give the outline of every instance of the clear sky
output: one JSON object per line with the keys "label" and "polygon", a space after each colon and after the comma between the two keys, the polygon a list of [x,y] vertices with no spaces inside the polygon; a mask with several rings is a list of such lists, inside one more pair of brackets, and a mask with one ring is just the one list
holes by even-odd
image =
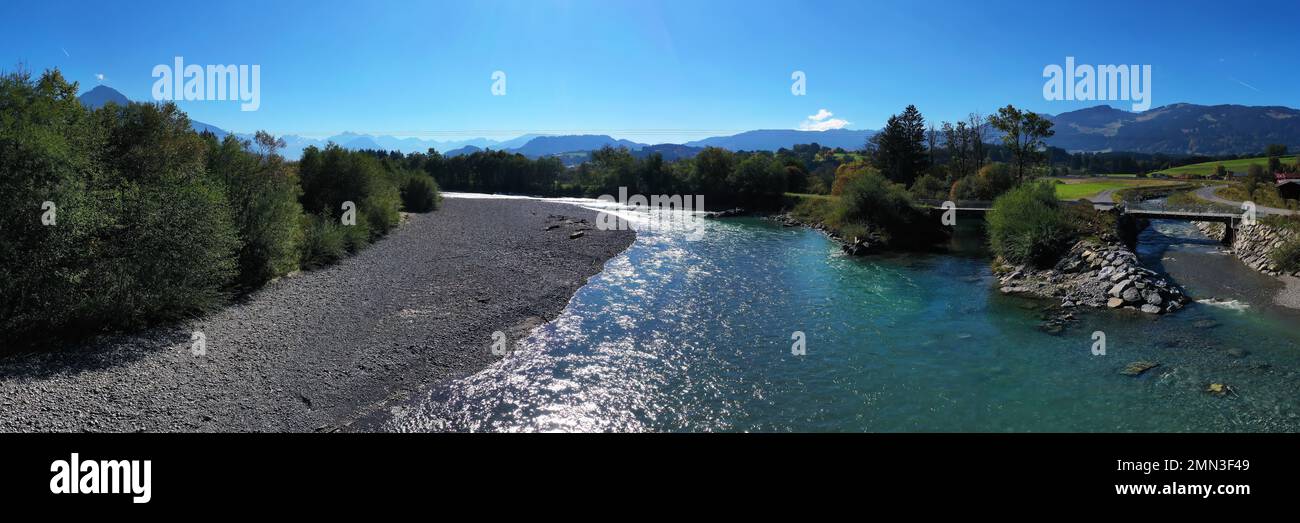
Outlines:
{"label": "clear sky", "polygon": [[[1151,64],[1153,107],[1177,102],[1300,106],[1300,7],[1294,2],[1177,2],[821,1],[488,1],[368,1],[74,2],[43,0],[1,3],[0,66],[11,71],[19,62],[36,71],[56,66],[87,90],[102,82],[137,100],[150,100],[154,66],[182,56],[187,64],[260,64],[261,104],[257,111],[242,112],[237,102],[207,101],[180,103],[193,118],[241,133],[263,128],[277,133],[323,136],[343,131],[438,138],[509,137],[528,132],[600,133],[647,142],[675,142],[759,128],[793,129],[805,125],[873,129],[911,102],[931,121],[958,119],[976,109],[986,114],[1007,103],[1054,114],[1102,102],[1045,101],[1043,68],[1072,56],[1081,64]],[[506,72],[506,96],[492,96],[493,71]],[[806,73],[806,95],[793,96],[791,73]],[[1109,103],[1128,110],[1128,101]]]}

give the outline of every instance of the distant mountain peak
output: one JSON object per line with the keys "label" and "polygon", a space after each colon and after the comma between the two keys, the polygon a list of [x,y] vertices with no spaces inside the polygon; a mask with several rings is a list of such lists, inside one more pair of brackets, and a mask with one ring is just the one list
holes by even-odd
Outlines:
{"label": "distant mountain peak", "polygon": [[99,85],[77,97],[83,105],[92,110],[97,109],[111,102],[124,106],[131,102],[125,95],[110,87],[103,85]]}

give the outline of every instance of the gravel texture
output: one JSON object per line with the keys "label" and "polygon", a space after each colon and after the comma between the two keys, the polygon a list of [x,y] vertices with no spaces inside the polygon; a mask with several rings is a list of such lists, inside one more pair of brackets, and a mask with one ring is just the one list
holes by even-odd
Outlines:
{"label": "gravel texture", "polygon": [[[299,273],[272,283],[241,302],[203,318],[129,335],[103,336],[63,350],[13,355],[0,359],[0,431],[33,431],[333,431],[397,401],[433,382],[473,373],[500,358],[491,354],[492,332],[501,330],[512,340],[559,314],[576,290],[635,239],[632,231],[594,231],[595,213],[575,206],[541,201],[447,198],[439,211],[415,216],[380,242],[329,268]],[[191,349],[192,332],[203,332],[207,355],[196,356]]]}

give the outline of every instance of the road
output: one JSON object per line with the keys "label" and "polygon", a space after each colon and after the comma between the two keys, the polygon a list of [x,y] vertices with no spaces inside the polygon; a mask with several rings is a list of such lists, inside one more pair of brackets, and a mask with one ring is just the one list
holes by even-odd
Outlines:
{"label": "road", "polygon": [[[1238,210],[1242,202],[1225,199],[1215,194],[1216,189],[1225,185],[1209,185],[1196,190],[1194,194],[1199,198],[1213,203],[1230,206]],[[1294,215],[1298,212],[1290,210],[1257,205],[1256,210],[1257,214],[1272,215]]]}

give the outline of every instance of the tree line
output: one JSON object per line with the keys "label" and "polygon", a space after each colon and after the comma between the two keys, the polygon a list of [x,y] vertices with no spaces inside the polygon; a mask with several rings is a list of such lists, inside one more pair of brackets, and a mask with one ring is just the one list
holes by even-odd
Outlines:
{"label": "tree line", "polygon": [[[291,271],[323,265],[359,249],[398,225],[400,211],[426,212],[438,205],[437,185],[425,172],[334,146],[308,149],[300,162],[288,162],[277,153],[285,143],[261,131],[251,140],[195,133],[187,116],[172,103],[111,103],[92,111],[80,104],[77,83],[68,83],[56,68],[35,78],[25,70],[0,75],[0,208],[0,342],[0,348],[39,343],[55,333],[70,337],[179,319],[209,310]],[[345,203],[351,201],[355,214],[347,225]]]}

